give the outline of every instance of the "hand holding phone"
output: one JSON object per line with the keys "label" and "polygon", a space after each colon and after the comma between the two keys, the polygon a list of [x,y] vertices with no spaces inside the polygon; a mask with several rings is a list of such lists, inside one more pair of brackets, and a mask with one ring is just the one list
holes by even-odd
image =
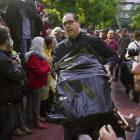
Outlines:
{"label": "hand holding phone", "polygon": [[136,127],[135,122],[136,124],[136,118],[134,114],[130,114],[129,116],[124,115],[120,115],[122,114],[116,109],[114,109],[115,115],[115,116],[119,118],[118,124],[119,123],[120,124],[122,129],[126,131],[131,132],[135,131]]}

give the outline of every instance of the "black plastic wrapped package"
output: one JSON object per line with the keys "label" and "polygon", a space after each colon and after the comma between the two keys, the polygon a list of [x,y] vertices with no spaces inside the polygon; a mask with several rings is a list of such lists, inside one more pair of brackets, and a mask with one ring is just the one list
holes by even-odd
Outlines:
{"label": "black plastic wrapped package", "polygon": [[58,82],[56,91],[55,96],[56,96],[53,108],[51,114],[47,117],[46,121],[50,123],[58,124],[62,124],[66,128],[72,130],[74,134],[82,134],[91,133],[95,131],[99,131],[102,126],[106,124],[111,124],[118,137],[122,137],[125,138],[125,134],[123,130],[122,130],[117,122],[118,120],[114,115],[113,111],[115,107],[112,101],[110,94],[110,86],[108,82],[108,78],[106,74],[106,70],[102,64],[103,62],[101,58],[97,55],[91,47],[86,44],[82,44],[74,50],[67,55],[61,59],[55,64],[55,68],[58,74]]}

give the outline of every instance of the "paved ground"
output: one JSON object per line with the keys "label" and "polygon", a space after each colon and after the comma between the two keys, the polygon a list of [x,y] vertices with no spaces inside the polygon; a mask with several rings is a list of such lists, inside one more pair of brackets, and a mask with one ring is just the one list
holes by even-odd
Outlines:
{"label": "paved ground", "polygon": [[[130,99],[129,95],[125,94],[124,95],[125,89],[121,83],[120,81],[115,81],[117,82],[112,82],[111,88],[112,88],[111,94],[114,102],[116,106],[120,111],[123,114],[128,115],[130,113],[134,113],[137,117],[140,116],[140,109],[138,103],[133,103]],[[51,124],[46,123],[47,127],[47,129],[46,130],[42,130],[34,127],[33,125],[33,121],[31,121],[27,123],[27,126],[35,131],[34,132],[34,133],[30,135],[27,135],[23,137],[13,136],[13,140],[64,140],[63,135],[63,127],[61,125],[57,125]],[[80,140],[91,140],[91,138],[89,136],[85,135],[81,135],[80,138]],[[132,140],[133,133],[129,133],[131,132],[127,133],[126,134],[126,140]]]}

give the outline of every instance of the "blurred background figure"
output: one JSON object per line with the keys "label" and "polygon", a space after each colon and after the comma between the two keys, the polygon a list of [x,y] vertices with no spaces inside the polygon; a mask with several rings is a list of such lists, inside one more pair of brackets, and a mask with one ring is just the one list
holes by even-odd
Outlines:
{"label": "blurred background figure", "polygon": [[101,30],[99,34],[99,37],[102,39],[100,40],[105,40],[107,38],[107,34],[105,30]]}
{"label": "blurred background figure", "polygon": [[57,43],[60,43],[63,39],[63,35],[64,31],[59,27],[58,27],[54,28],[54,29],[52,33],[53,34],[56,36]]}

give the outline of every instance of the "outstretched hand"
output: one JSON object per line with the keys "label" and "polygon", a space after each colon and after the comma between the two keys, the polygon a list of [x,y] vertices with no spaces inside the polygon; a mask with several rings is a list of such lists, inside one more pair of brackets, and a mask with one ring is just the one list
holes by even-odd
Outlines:
{"label": "outstretched hand", "polygon": [[111,83],[112,82],[112,78],[110,70],[110,65],[104,65],[105,68],[107,73],[107,77],[109,77],[109,78],[108,82]]}

